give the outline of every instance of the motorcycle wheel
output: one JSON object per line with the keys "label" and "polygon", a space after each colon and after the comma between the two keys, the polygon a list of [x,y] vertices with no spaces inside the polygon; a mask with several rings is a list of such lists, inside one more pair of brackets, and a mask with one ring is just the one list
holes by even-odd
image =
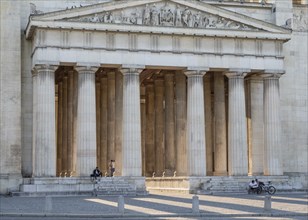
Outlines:
{"label": "motorcycle wheel", "polygon": [[276,192],[276,188],[273,186],[269,186],[268,191],[268,193],[272,195]]}

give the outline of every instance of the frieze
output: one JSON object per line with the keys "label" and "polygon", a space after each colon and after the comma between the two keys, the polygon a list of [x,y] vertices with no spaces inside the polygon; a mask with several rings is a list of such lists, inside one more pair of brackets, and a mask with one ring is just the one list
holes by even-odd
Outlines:
{"label": "frieze", "polygon": [[179,27],[195,28],[224,29],[247,30],[258,30],[258,29],[218,16],[179,5],[171,4],[167,3],[158,4],[154,4],[137,7],[132,9],[128,8],[124,10],[107,11],[86,16],[82,17],[67,19],[70,21],[86,22],[97,23],[105,23],[122,24],[135,25],[156,26]]}

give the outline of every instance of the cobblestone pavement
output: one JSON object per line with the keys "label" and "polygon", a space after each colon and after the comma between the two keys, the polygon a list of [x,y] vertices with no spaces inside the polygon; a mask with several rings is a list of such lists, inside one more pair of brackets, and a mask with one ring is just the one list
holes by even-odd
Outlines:
{"label": "cobblestone pavement", "polygon": [[125,197],[125,210],[124,214],[119,213],[117,205],[118,196],[108,196],[88,197],[84,196],[76,197],[71,196],[61,197],[10,197],[0,196],[0,219],[42,219],[73,219],[78,218],[79,220],[92,218],[97,219],[101,218],[108,219],[188,219],[269,219],[308,219],[308,195],[306,191],[299,193],[293,193],[275,194],[272,198],[272,208],[271,212],[264,211],[264,195],[241,194],[209,195],[198,195],[200,213],[192,213],[192,195],[180,194],[151,194],[147,196],[133,196]]}

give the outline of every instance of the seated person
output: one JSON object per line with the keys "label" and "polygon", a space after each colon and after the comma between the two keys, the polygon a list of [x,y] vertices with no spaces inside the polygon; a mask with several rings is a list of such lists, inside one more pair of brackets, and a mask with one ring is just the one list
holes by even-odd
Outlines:
{"label": "seated person", "polygon": [[252,180],[249,184],[250,189],[254,189],[258,188],[258,183],[254,180]]}
{"label": "seated person", "polygon": [[264,182],[260,181],[257,180],[259,179],[255,179],[255,181],[258,185],[263,186],[264,186]]}
{"label": "seated person", "polygon": [[98,178],[96,177],[101,177],[102,175],[102,174],[98,167],[97,167],[93,170],[93,174],[92,172],[91,177],[95,178],[96,179]]}

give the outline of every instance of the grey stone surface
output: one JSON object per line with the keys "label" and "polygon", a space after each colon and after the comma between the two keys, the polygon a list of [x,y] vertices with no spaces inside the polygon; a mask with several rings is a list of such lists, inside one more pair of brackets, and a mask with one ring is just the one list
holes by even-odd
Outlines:
{"label": "grey stone surface", "polygon": [[264,195],[248,194],[241,194],[207,195],[199,195],[199,203],[200,213],[192,213],[192,195],[174,194],[152,194],[148,196],[129,197],[125,197],[125,210],[123,215],[118,212],[118,196],[92,197],[51,197],[52,209],[48,214],[45,211],[45,197],[0,197],[0,219],[22,216],[27,217],[41,217],[45,216],[62,218],[66,217],[75,218],[79,217],[88,218],[114,218],[135,219],[139,218],[144,219],[155,217],[164,219],[177,218],[191,219],[193,217],[207,217],[211,218],[220,217],[226,219],[233,217],[240,217],[249,219],[261,218],[268,219],[273,216],[277,219],[303,219],[307,218],[307,211],[308,193],[294,193],[290,194],[275,194],[272,198],[272,207],[271,212],[264,212]]}

